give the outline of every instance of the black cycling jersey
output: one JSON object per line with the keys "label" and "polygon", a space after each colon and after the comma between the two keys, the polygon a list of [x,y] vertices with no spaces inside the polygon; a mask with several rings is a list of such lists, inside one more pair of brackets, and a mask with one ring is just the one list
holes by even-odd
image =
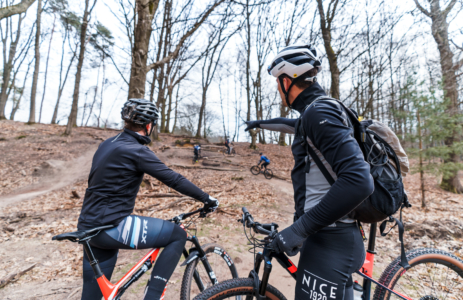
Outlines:
{"label": "black cycling jersey", "polygon": [[[302,136],[296,136],[291,148],[295,160],[295,164],[291,174],[293,184],[295,206],[297,217],[308,215],[304,223],[307,235],[313,233],[339,220],[346,222],[355,222],[344,216],[358,205],[374,191],[373,180],[370,174],[369,166],[365,161],[361,150],[353,136],[353,132],[347,123],[347,117],[340,105],[331,101],[318,101],[311,109],[305,110],[314,100],[326,94],[319,84],[315,83],[298,95],[292,105],[294,109],[301,113],[304,112],[303,123],[304,129],[307,135],[307,141],[313,145],[320,159],[336,180],[332,187],[327,181],[313,160],[310,158],[310,172],[305,174],[305,167],[308,156],[306,149],[301,143]],[[259,121],[259,126],[264,129],[295,134],[296,119],[277,118],[272,120]]]}
{"label": "black cycling jersey", "polygon": [[151,140],[147,137],[127,129],[115,136],[104,141],[99,147],[94,156],[81,212],[78,223],[78,229],[83,230],[109,224],[116,224],[132,213],[139,188],[145,173],[151,175],[165,184],[181,193],[203,202],[209,199],[209,195],[182,176],[169,168],[146,146]]}

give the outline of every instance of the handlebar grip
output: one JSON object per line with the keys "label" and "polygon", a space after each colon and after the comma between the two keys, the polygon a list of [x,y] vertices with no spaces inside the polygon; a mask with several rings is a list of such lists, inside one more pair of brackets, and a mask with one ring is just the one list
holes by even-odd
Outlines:
{"label": "handlebar grip", "polygon": [[242,207],[242,209],[243,213],[247,215],[248,214],[250,214],[246,207]]}

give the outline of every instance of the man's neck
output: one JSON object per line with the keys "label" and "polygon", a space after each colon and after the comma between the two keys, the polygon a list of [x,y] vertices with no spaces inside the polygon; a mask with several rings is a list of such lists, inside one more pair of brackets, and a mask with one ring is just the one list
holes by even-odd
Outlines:
{"label": "man's neck", "polygon": [[307,105],[309,105],[317,98],[321,96],[326,96],[326,93],[320,85],[316,82],[298,94],[298,95],[292,103],[292,108],[300,113],[302,113]]}

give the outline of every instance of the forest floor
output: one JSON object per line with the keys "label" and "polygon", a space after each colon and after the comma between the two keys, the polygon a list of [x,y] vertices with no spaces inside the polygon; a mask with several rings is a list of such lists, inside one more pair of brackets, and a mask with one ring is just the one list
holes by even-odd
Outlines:
{"label": "forest floor", "polygon": [[[63,136],[64,127],[56,125],[28,125],[18,122],[0,121],[0,240],[0,283],[10,275],[34,265],[32,269],[0,289],[0,299],[80,299],[82,264],[82,247],[70,242],[52,242],[50,237],[64,232],[75,231],[77,221],[86,187],[93,154],[101,141],[117,134],[117,130],[104,130],[93,128],[75,128],[71,136]],[[236,156],[225,156],[217,151],[222,148],[202,140],[202,156],[207,157],[204,164],[214,165],[192,164],[192,138],[160,134],[160,140],[153,143],[151,148],[163,162],[221,201],[220,210],[204,219],[196,219],[197,236],[202,244],[215,242],[222,245],[234,260],[240,277],[246,277],[252,267],[253,255],[247,252],[249,248],[240,223],[241,207],[245,205],[259,222],[277,222],[282,229],[291,224],[293,216],[293,189],[289,179],[293,161],[289,148],[276,145],[259,145],[259,150],[251,150],[248,143],[235,143]],[[426,175],[427,208],[422,209],[419,173],[405,177],[405,184],[413,207],[403,211],[407,229],[405,240],[406,249],[418,247],[433,247],[441,249],[463,258],[462,240],[463,234],[463,195],[456,195],[439,189],[436,177]],[[185,200],[173,206],[169,206],[176,198],[155,198],[149,195],[174,192],[150,176],[145,176],[137,198],[135,214],[166,219],[202,206],[191,200]],[[379,276],[384,267],[399,255],[398,233],[394,231],[386,237],[377,239],[377,249],[375,277]],[[275,266],[270,283],[282,291],[288,299],[293,299],[295,282],[280,266]],[[117,281],[139,259],[145,254],[146,250],[120,252],[113,279]],[[267,181],[262,175],[253,176],[248,169],[259,161],[259,152],[264,152],[272,161],[271,168],[278,177]],[[178,299],[184,267],[178,266],[169,282],[166,299]],[[131,287],[123,299],[141,299],[148,275]],[[297,264],[298,256],[293,261]]]}

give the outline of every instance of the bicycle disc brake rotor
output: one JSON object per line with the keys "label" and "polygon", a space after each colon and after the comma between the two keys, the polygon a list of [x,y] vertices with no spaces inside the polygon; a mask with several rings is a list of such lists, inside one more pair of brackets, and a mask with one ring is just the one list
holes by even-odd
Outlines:
{"label": "bicycle disc brake rotor", "polygon": [[426,296],[420,298],[420,300],[439,300],[439,299],[433,296],[426,295]]}

